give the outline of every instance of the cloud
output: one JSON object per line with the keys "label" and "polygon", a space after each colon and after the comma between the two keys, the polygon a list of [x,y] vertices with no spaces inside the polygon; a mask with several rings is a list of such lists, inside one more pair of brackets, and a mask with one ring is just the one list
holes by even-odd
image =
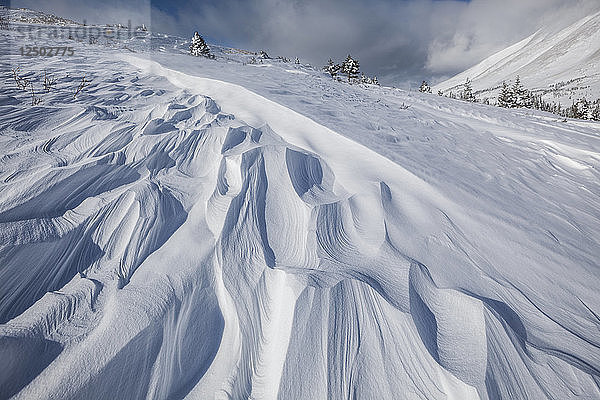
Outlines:
{"label": "cloud", "polygon": [[459,1],[413,0],[403,1],[381,0],[364,1],[352,0],[255,0],[251,2],[236,0],[222,0],[179,8],[177,19],[181,27],[190,32],[196,28],[212,38],[217,38],[231,44],[256,50],[264,48],[274,53],[291,57],[298,56],[320,66],[330,57],[340,60],[350,52],[360,59],[362,68],[367,73],[380,76],[382,82],[394,84],[417,81],[424,78],[435,80],[458,73],[480,61],[484,58],[531,34],[544,24],[567,23],[588,14],[592,8],[600,9],[598,0],[584,0],[565,2],[561,0],[511,0],[497,1],[485,0]]}
{"label": "cloud", "polygon": [[504,48],[526,37],[542,27],[559,29],[592,12],[600,9],[600,4],[595,0],[585,0],[565,2],[561,0],[507,0],[501,1],[473,0],[459,13],[454,21],[454,27],[450,26],[435,30],[428,48],[428,57],[425,65],[426,69],[435,75],[453,74],[475,64],[491,54]]}
{"label": "cloud", "polygon": [[49,2],[18,0],[12,2],[35,8],[36,4],[70,17],[74,14],[87,15],[88,22],[125,21],[129,18],[135,19],[137,9],[151,14],[151,28],[156,31],[189,36],[197,29],[212,42],[255,50],[264,49],[273,54],[300,58],[315,65],[323,65],[329,57],[340,61],[349,53],[359,58],[362,70],[371,75],[377,75],[382,82],[401,86],[425,79],[435,81],[462,71],[488,56],[529,35],[543,25],[560,23],[564,25],[594,10],[600,10],[600,3],[596,0],[575,0],[567,2],[563,0],[474,0],[470,1],[448,0],[234,0],[177,1],[155,0],[150,5],[149,0],[94,2],[87,0],[60,0]]}

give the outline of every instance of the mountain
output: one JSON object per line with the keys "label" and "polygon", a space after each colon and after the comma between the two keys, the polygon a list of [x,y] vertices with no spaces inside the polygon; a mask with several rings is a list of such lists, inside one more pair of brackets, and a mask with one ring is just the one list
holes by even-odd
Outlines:
{"label": "mountain", "polygon": [[20,8],[16,9],[0,6],[0,17],[8,23],[14,24],[56,26],[76,26],[81,24],[71,20],[51,14],[46,13],[25,8]]}
{"label": "mountain", "polygon": [[[504,109],[386,87],[341,83],[309,65],[297,65],[277,58],[254,61],[248,51],[212,46],[215,60],[188,55],[189,40],[155,33],[137,37],[111,35],[94,41],[41,34],[36,45],[72,47],[73,55],[25,58],[11,45],[20,41],[16,30],[0,30],[3,82],[0,93],[0,398],[26,399],[596,399],[600,398],[600,311],[598,258],[600,245],[600,123],[559,119],[545,112]],[[44,76],[55,83],[44,91]]]}
{"label": "mountain", "polygon": [[549,28],[541,29],[527,38],[493,55],[471,68],[435,86],[434,91],[440,90],[446,94],[460,92],[467,78],[472,81],[473,89],[480,99],[489,98],[495,100],[503,81],[513,81],[518,74],[524,85],[535,93],[544,95],[547,101],[557,101],[564,105],[569,105],[575,100],[585,97],[589,100],[600,98],[600,12],[584,18],[561,30]]}

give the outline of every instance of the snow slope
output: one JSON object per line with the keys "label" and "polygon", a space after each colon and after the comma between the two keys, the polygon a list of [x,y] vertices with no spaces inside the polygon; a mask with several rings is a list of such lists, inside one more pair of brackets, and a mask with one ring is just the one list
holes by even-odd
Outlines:
{"label": "snow slope", "polygon": [[[76,48],[74,57],[24,59],[14,52],[15,32],[1,30],[0,52],[4,54],[0,106],[0,325],[0,398],[35,399],[129,398],[224,399],[551,399],[600,398],[600,312],[598,258],[600,251],[600,124],[580,121],[559,122],[549,114],[501,109],[387,88],[346,85],[310,68],[274,61],[246,66],[249,55],[232,49],[216,49],[216,61],[182,55],[185,42],[157,34],[145,41],[93,45],[63,40]],[[30,95],[16,88],[8,72],[19,65],[39,89],[39,76],[45,69],[59,80],[38,106],[30,106]],[[74,99],[74,91],[83,74],[91,83]]]}
{"label": "snow slope", "polygon": [[472,80],[474,90],[480,98],[496,98],[503,81],[513,81],[518,74],[526,87],[538,93],[544,93],[547,100],[559,101],[564,105],[571,105],[572,101],[584,97],[593,100],[600,98],[600,11],[580,20],[561,30],[546,28],[541,29],[529,37],[493,55],[467,70],[437,85],[432,89],[448,93],[452,91],[456,93],[460,92],[467,78]]}

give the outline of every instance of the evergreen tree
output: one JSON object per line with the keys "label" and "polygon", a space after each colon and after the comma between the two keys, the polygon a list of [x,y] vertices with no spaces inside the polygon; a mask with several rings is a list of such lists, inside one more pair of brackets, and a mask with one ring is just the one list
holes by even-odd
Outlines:
{"label": "evergreen tree", "polygon": [[512,95],[511,90],[507,83],[504,80],[503,83],[501,91],[498,97],[498,105],[499,107],[510,108],[512,107]]}
{"label": "evergreen tree", "polygon": [[566,109],[564,115],[569,118],[578,118],[579,112],[578,107],[576,102],[574,101],[570,107]]}
{"label": "evergreen tree", "polygon": [[591,114],[590,105],[586,98],[583,98],[577,101],[577,115],[575,118],[583,119],[586,120],[591,118]]}
{"label": "evergreen tree", "polygon": [[341,66],[341,72],[347,75],[348,81],[349,83],[353,80],[358,78],[360,70],[359,69],[359,61],[352,58],[349,54],[346,59]]}
{"label": "evergreen tree", "polygon": [[295,60],[294,64],[295,63],[297,65],[301,64],[300,63],[300,61],[298,57],[296,57]]}
{"label": "evergreen tree", "polygon": [[517,75],[514,83],[511,89],[513,101],[512,107],[519,108],[533,108],[533,100],[531,94],[522,84],[519,76]]}
{"label": "evergreen tree", "polygon": [[261,50],[260,50],[259,54],[259,58],[264,59],[271,59],[271,57],[265,52],[267,51]]}
{"label": "evergreen tree", "polygon": [[332,59],[329,59],[328,64],[323,67],[323,70],[328,73],[333,77],[331,78],[335,78],[340,70],[341,70],[341,66],[339,64],[335,64]]}
{"label": "evergreen tree", "polygon": [[522,107],[522,101],[521,96],[523,89],[523,87],[520,81],[520,79],[519,75],[517,75],[514,83],[512,86],[511,90],[513,97],[513,103],[512,107],[513,107],[517,108]]}
{"label": "evergreen tree", "polygon": [[428,83],[427,81],[423,81],[419,89],[420,92],[425,93],[430,93],[432,92],[431,88]]}
{"label": "evergreen tree", "polygon": [[463,91],[461,93],[460,98],[463,100],[471,102],[475,102],[476,100],[472,90],[471,82],[469,78],[467,78],[466,82],[465,82]]}
{"label": "evergreen tree", "polygon": [[590,119],[596,121],[600,121],[600,99],[599,99],[594,102],[595,106],[592,110]]}
{"label": "evergreen tree", "polygon": [[381,84],[378,81],[378,79],[375,75],[372,79],[372,84],[379,86]]}
{"label": "evergreen tree", "polygon": [[214,58],[214,56],[210,54],[210,49],[202,37],[198,32],[195,32],[190,47],[190,53],[195,56],[203,56],[209,58]]}
{"label": "evergreen tree", "polygon": [[438,96],[443,96],[443,92],[440,90],[438,90],[438,94],[437,92]]}

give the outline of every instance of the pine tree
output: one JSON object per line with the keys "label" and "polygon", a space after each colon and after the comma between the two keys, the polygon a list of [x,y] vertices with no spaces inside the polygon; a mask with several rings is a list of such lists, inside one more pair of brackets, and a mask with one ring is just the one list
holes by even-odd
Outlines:
{"label": "pine tree", "polygon": [[512,107],[517,108],[522,107],[521,94],[523,88],[521,84],[519,75],[517,75],[515,81],[512,86],[511,90],[513,97],[513,103]]}
{"label": "pine tree", "polygon": [[262,50],[260,50],[259,54],[259,58],[264,59],[271,59],[271,58],[267,53],[266,51]]}
{"label": "pine tree", "polygon": [[498,97],[498,105],[499,107],[510,108],[512,107],[512,97],[511,90],[507,83],[503,80],[503,85],[500,93]]}
{"label": "pine tree", "polygon": [[202,37],[198,32],[195,32],[190,47],[190,53],[195,56],[203,56],[209,58],[214,58],[214,56],[210,54],[210,47],[206,43]]}
{"label": "pine tree", "polygon": [[577,110],[578,112],[576,118],[582,119],[586,120],[591,118],[591,114],[590,105],[586,98],[583,98],[577,101]]}
{"label": "pine tree", "polygon": [[359,61],[352,58],[349,54],[346,59],[341,66],[341,72],[347,75],[348,79],[348,82],[358,78],[360,70]]}
{"label": "pine tree", "polygon": [[596,121],[600,121],[600,99],[599,99],[594,102],[595,106],[592,110],[590,119]]}
{"label": "pine tree", "polygon": [[425,93],[431,93],[432,91],[432,90],[427,81],[423,81],[419,89],[420,92]]}
{"label": "pine tree", "polygon": [[463,100],[471,102],[475,102],[476,100],[472,90],[471,82],[469,78],[467,78],[466,82],[465,82],[463,91],[461,93],[460,98]]}
{"label": "pine tree", "polygon": [[439,97],[440,96],[443,96],[444,95],[442,91],[440,90],[439,89],[437,93]]}
{"label": "pine tree", "polygon": [[337,64],[334,63],[332,59],[329,59],[328,64],[323,67],[323,70],[328,73],[333,77],[331,78],[335,78],[340,70],[341,70],[341,66]]}
{"label": "pine tree", "polygon": [[532,98],[530,93],[522,84],[518,75],[517,75],[514,83],[512,87],[513,103],[512,107],[521,108],[523,107],[528,108],[532,108]]}
{"label": "pine tree", "polygon": [[216,57],[210,53],[210,47],[206,43],[202,36],[197,33],[196,31],[192,39],[192,43],[190,46],[190,53],[195,56],[202,56],[213,59]]}
{"label": "pine tree", "polygon": [[522,101],[523,107],[528,108],[533,108],[533,98],[531,93],[529,90],[525,89],[522,97]]}
{"label": "pine tree", "polygon": [[375,75],[372,79],[372,84],[379,86],[381,84],[378,81],[378,79]]}
{"label": "pine tree", "polygon": [[301,64],[300,63],[300,61],[298,57],[296,57],[295,60],[294,64],[295,63],[297,65]]}
{"label": "pine tree", "polygon": [[565,110],[565,117],[572,118],[578,118],[579,112],[578,107],[576,102],[574,101],[570,107]]}

